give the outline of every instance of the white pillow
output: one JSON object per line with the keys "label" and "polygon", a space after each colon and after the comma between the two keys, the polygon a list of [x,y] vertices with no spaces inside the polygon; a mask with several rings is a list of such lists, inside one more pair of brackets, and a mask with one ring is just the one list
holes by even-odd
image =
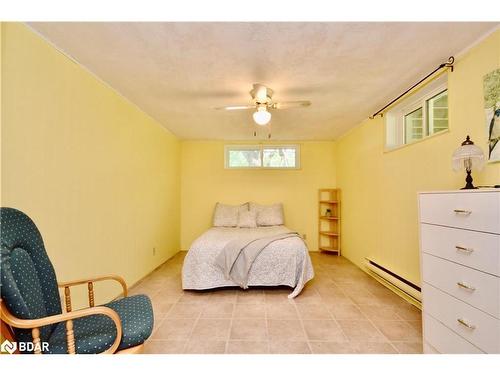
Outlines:
{"label": "white pillow", "polygon": [[257,226],[265,226],[284,225],[283,205],[280,203],[269,205],[260,205],[252,202],[250,205],[250,211],[255,211],[257,214]]}
{"label": "white pillow", "polygon": [[244,210],[240,210],[239,214],[238,223],[238,227],[245,228],[256,228],[257,226],[257,213],[256,211]]}
{"label": "white pillow", "polygon": [[214,211],[213,222],[213,227],[236,227],[238,224],[239,211],[248,211],[248,203],[241,205],[236,205],[236,206],[217,203]]}

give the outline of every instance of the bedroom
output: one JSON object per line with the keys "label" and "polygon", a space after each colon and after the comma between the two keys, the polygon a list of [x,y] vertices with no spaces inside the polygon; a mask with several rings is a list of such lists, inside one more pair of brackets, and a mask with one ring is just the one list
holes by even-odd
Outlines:
{"label": "bedroom", "polygon": [[[462,245],[478,233],[487,233],[490,248],[498,247],[499,188],[460,192],[467,175],[461,164],[454,172],[451,157],[468,135],[485,156],[474,160],[472,175],[475,186],[492,186],[500,184],[500,166],[494,150],[488,153],[488,140],[499,136],[493,113],[493,130],[487,133],[486,76],[500,69],[500,32],[498,22],[312,22],[308,23],[248,22],[1,22],[1,33],[2,205],[19,211],[2,208],[2,268],[2,311],[2,343],[10,332],[12,342],[48,341],[52,346],[46,352],[134,351],[155,354],[327,354],[499,353],[500,347],[498,300],[498,257],[477,260],[470,268],[492,285],[458,298],[453,290],[444,296],[474,307],[494,333],[487,339],[474,337],[470,315],[455,327],[446,326],[440,308],[431,314],[424,333],[421,314],[426,264],[432,276],[448,270],[444,255],[422,255],[421,244],[430,239],[420,234],[447,227],[466,229]],[[117,333],[95,351],[77,316],[117,298],[107,316],[126,334],[130,321],[142,327],[141,337],[121,341]],[[492,227],[443,223],[427,217],[446,204],[437,199],[443,190],[451,196],[492,198],[480,205]],[[56,328],[22,332],[9,326],[30,318],[63,319],[65,314],[75,315],[70,326],[55,320]],[[19,312],[13,294],[32,295],[52,302],[25,302],[27,310]],[[468,220],[476,215],[458,211],[452,220]],[[37,246],[23,251],[26,231]],[[118,310],[130,301],[136,313],[128,315]],[[431,76],[396,101],[390,102],[432,72]],[[460,291],[475,282],[474,275],[461,281]],[[22,277],[35,273],[48,280],[33,281]],[[120,275],[112,280],[88,280],[103,275]],[[215,109],[228,106],[245,106],[239,110]],[[78,285],[62,283],[71,280],[84,280]],[[11,279],[18,289],[6,287]],[[463,264],[454,257],[449,264]]]}

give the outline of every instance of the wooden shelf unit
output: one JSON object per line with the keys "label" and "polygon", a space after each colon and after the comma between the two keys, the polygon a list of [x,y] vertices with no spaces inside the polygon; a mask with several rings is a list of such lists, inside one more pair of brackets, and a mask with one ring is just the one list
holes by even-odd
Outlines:
{"label": "wooden shelf unit", "polygon": [[[319,189],[318,194],[318,242],[319,250],[329,252],[335,253],[339,256],[341,255],[340,244],[340,221],[341,217],[340,212],[340,189]],[[332,215],[326,216],[326,210],[330,209]]]}

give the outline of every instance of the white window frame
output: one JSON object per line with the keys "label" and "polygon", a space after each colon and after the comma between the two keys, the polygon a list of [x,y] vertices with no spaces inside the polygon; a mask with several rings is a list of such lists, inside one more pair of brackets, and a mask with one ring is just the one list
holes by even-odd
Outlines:
{"label": "white window frame", "polygon": [[[417,143],[435,135],[446,133],[449,129],[450,125],[448,120],[448,129],[435,133],[429,133],[428,114],[428,110],[427,106],[428,100],[445,91],[448,91],[447,79],[447,75],[443,75],[420,90],[407,98],[389,110],[385,115],[385,150],[389,151]],[[406,135],[405,116],[420,108],[422,108],[423,124],[423,134],[422,138],[406,143]]]}
{"label": "white window frame", "polygon": [[[296,170],[301,168],[300,148],[299,144],[232,144],[230,145],[224,145],[224,168],[233,170],[238,169],[242,169],[246,170],[253,169],[286,170]],[[277,148],[284,148],[295,149],[295,166],[291,167],[267,167],[263,165],[263,153],[265,149],[275,149]],[[259,150],[260,156],[260,166],[254,166],[244,167],[246,166],[231,167],[229,164],[229,151],[234,150]]]}

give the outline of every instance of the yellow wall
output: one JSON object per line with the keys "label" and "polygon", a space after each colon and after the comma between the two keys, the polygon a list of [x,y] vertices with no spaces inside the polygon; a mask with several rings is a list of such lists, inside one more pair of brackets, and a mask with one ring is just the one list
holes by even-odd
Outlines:
{"label": "yellow wall", "polygon": [[[464,173],[455,173],[451,168],[451,155],[468,134],[486,152],[485,114],[483,108],[483,76],[500,66],[500,31],[497,31],[457,61],[454,72],[449,74],[448,82],[449,96],[449,131],[426,140],[384,154],[384,120],[380,118],[365,121],[336,142],[336,162],[338,186],[343,189],[342,254],[360,266],[366,257],[372,257],[413,282],[420,283],[419,266],[417,211],[417,192],[427,190],[457,189],[464,185]],[[500,184],[500,163],[488,164],[481,173],[472,173],[477,184]]]}
{"label": "yellow wall", "polygon": [[212,141],[183,141],[182,145],[181,210],[181,249],[187,250],[194,239],[210,227],[215,202],[235,204],[253,201],[264,204],[279,202],[283,202],[285,213],[285,224],[291,229],[307,235],[307,242],[310,250],[317,251],[317,188],[335,187],[334,146],[333,142],[301,142],[301,170],[229,170],[224,168],[224,142]]}
{"label": "yellow wall", "polygon": [[[24,211],[35,221],[43,236],[49,256],[53,262],[59,281],[111,273],[123,275],[129,284],[134,283],[179,250],[180,184],[180,144],[178,140],[147,115],[21,24],[3,23],[2,28],[2,206],[11,206]],[[100,300],[116,295],[120,289],[104,285],[95,287]],[[153,246],[157,253],[153,257]]]}

